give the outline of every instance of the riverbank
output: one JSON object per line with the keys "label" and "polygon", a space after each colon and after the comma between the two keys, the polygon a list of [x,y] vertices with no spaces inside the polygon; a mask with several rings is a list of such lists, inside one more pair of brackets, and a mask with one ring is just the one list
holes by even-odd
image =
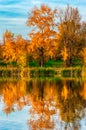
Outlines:
{"label": "riverbank", "polygon": [[66,67],[61,68],[51,67],[34,67],[28,68],[30,67],[25,68],[21,67],[23,68],[15,67],[0,67],[0,77],[42,77],[40,76],[51,77],[53,76],[58,77],[62,77],[60,76],[65,77],[85,77],[86,75],[86,68],[84,67],[70,67],[64,68]]}

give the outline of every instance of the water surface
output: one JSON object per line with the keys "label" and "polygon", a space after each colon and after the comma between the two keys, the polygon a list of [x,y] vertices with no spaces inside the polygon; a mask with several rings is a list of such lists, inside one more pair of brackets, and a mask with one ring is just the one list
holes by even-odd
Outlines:
{"label": "water surface", "polygon": [[48,79],[32,79],[28,81],[23,80],[15,81],[0,81],[0,130],[86,130],[86,81],[78,80],[74,80]]}

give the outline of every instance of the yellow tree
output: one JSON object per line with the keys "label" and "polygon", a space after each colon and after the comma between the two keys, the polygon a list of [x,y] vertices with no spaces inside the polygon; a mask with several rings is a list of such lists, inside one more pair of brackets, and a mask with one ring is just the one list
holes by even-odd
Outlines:
{"label": "yellow tree", "polygon": [[56,20],[57,10],[55,9],[53,10],[49,7],[45,5],[41,5],[41,7],[40,8],[36,8],[36,7],[32,10],[31,14],[28,19],[27,22],[27,26],[33,26],[33,28],[30,34],[30,36],[31,40],[29,45],[28,48],[29,53],[32,54],[33,58],[37,60],[39,62],[40,66],[43,66],[45,60],[53,57],[54,55],[56,45],[55,34],[56,36],[55,26],[57,21]]}
{"label": "yellow tree", "polygon": [[8,63],[10,62],[15,61],[16,55],[15,57],[14,48],[14,34],[10,32],[7,30],[6,31],[4,34],[4,44],[2,46],[2,56],[4,61]]}
{"label": "yellow tree", "polygon": [[83,61],[83,65],[86,66],[86,22],[83,22],[81,25],[81,29],[80,33],[82,44],[82,48],[79,50],[81,50],[80,57],[82,57]]}
{"label": "yellow tree", "polygon": [[27,50],[27,41],[24,39],[23,39],[21,35],[19,35],[15,38],[15,42],[14,49],[15,51],[17,64],[20,66],[24,66],[22,67],[26,66],[26,62]]}
{"label": "yellow tree", "polygon": [[80,30],[80,26],[81,26],[80,20],[80,16],[77,8],[73,8],[69,6],[68,5],[64,12],[63,11],[61,15],[60,13],[60,23],[58,27],[58,33],[57,38],[59,43],[61,47],[61,53],[66,65],[66,66],[70,66],[72,63],[74,57],[77,53],[77,52],[81,50],[79,50],[80,44],[80,38],[79,40],[80,32],[79,34]]}
{"label": "yellow tree", "polygon": [[10,63],[8,62],[16,61],[19,66],[25,66],[26,64],[26,57],[27,47],[27,43],[25,39],[23,39],[21,35],[19,35],[16,37],[14,37],[13,33],[12,33],[7,30],[4,35],[4,43],[2,47],[3,54],[2,52],[2,54],[4,61]]}
{"label": "yellow tree", "polygon": [[0,63],[3,61],[2,56],[2,45],[0,45]]}

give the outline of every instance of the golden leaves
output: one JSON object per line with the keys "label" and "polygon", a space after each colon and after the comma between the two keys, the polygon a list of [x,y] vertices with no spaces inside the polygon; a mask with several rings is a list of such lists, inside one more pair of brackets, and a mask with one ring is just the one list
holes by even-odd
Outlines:
{"label": "golden leaves", "polygon": [[[31,25],[35,28],[33,32],[33,29],[31,33],[30,32],[31,41],[29,47],[28,45],[28,50],[32,53],[33,57],[33,58],[41,60],[42,61],[37,61],[42,63],[44,59],[45,61],[46,57],[48,58],[52,56],[53,56],[55,47],[54,48],[54,44],[53,46],[53,50],[52,47],[52,45],[54,42],[53,42],[55,39],[56,32],[53,25],[55,25],[54,20],[55,14],[57,13],[56,9],[54,10],[53,11],[50,7],[43,5],[42,4],[40,8],[35,8],[32,10],[32,14],[31,15],[28,19],[27,24],[28,26]],[[51,43],[52,41],[52,44]]]}
{"label": "golden leaves", "polygon": [[27,48],[27,44],[26,40],[23,39],[21,35],[19,35],[15,38],[14,38],[12,33],[7,31],[6,30],[4,37],[5,40],[3,41],[5,42],[3,46],[2,44],[2,54],[4,61],[10,63],[8,62],[17,61],[17,63],[18,63],[24,66],[26,65],[26,56]]}

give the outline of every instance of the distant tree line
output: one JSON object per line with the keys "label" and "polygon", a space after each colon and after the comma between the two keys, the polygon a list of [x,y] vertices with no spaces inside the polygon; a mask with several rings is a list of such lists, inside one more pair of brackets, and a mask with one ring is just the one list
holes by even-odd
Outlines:
{"label": "distant tree line", "polygon": [[32,27],[32,29],[30,33],[29,34],[29,40],[24,39],[21,35],[15,36],[11,31],[10,33],[7,29],[3,35],[3,43],[4,44],[0,45],[0,62],[6,63],[5,64],[14,62],[15,63],[20,66],[26,67],[24,66],[28,65],[26,64],[32,60],[36,61],[40,66],[43,66],[45,62],[46,62],[49,60],[58,60],[60,59],[64,61],[64,66],[70,67],[73,63],[74,58],[77,58],[81,60],[82,61],[82,65],[86,65],[86,21],[82,22],[81,19],[81,17],[77,8],[72,8],[74,7],[67,6],[64,10],[55,8],[56,9],[51,9],[50,7],[45,5],[41,5],[38,9],[38,7],[34,7],[28,16],[27,23],[26,23],[28,27]]}

